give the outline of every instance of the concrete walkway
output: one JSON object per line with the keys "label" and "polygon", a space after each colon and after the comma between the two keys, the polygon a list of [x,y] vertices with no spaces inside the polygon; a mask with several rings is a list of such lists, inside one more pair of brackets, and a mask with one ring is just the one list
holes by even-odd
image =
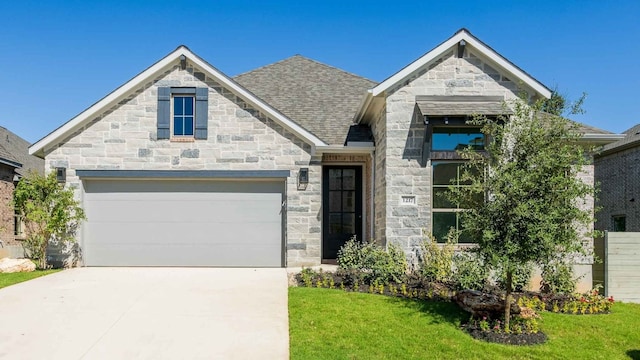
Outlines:
{"label": "concrete walkway", "polygon": [[0,290],[0,359],[286,359],[289,355],[287,295],[287,278],[285,269],[160,268],[76,268],[15,285]]}

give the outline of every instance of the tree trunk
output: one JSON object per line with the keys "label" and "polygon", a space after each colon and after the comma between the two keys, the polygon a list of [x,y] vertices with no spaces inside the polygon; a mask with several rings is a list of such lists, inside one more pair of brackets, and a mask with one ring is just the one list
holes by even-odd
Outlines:
{"label": "tree trunk", "polygon": [[42,270],[46,270],[47,266],[47,256],[46,252],[48,243],[48,241],[44,240],[41,246],[41,253],[40,266]]}
{"label": "tree trunk", "polygon": [[510,317],[512,297],[512,270],[508,268],[506,275],[506,285],[505,308],[505,332],[510,332]]}

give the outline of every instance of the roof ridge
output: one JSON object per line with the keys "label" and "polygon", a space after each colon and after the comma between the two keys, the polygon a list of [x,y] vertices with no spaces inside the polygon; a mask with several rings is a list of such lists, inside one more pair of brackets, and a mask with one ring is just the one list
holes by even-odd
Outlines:
{"label": "roof ridge", "polygon": [[237,75],[233,76],[233,78],[237,78],[250,73],[268,68],[296,58],[299,58],[304,60],[309,61],[327,68],[331,69],[336,70],[347,75],[372,82],[374,85],[379,83],[375,81],[365,77],[345,70],[332,65],[329,65],[322,62],[305,56],[300,54],[296,54],[286,58],[254,69]]}
{"label": "roof ridge", "polygon": [[260,66],[254,69],[249,70],[239,74],[233,76],[234,79],[241,76],[260,70],[270,67],[283,62],[289,60],[298,56],[302,56],[298,54],[295,54],[295,55],[276,61],[275,62]]}
{"label": "roof ridge", "polygon": [[375,81],[365,77],[345,70],[332,65],[329,65],[314,59],[309,58],[299,54],[297,54],[293,57],[300,57],[328,68],[334,69],[341,72],[351,76],[360,78],[369,81],[374,82],[372,83],[377,84],[379,83]]}

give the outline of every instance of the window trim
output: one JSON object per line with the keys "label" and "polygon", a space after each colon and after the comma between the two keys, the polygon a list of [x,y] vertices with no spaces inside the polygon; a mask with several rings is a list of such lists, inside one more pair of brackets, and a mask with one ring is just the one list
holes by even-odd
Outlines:
{"label": "window trim", "polygon": [[[193,93],[171,93],[170,106],[170,139],[179,141],[189,139],[195,139],[196,117],[196,103],[195,88]],[[191,98],[192,104],[192,110],[193,114],[191,115],[192,119],[192,135],[179,135],[175,134],[175,98]],[[182,115],[183,118],[188,115]]]}
{"label": "window trim", "polygon": [[[157,140],[183,141],[190,142],[198,140],[208,140],[208,123],[209,119],[208,108],[209,87],[157,87],[158,98],[157,119]],[[173,99],[175,95],[181,95],[194,96],[194,136],[173,136]]]}
{"label": "window trim", "polygon": [[[466,211],[469,209],[459,207],[451,208],[446,208],[434,207],[435,199],[435,189],[446,189],[450,186],[454,186],[458,187],[469,186],[469,185],[460,184],[459,177],[460,176],[459,167],[457,167],[456,176],[456,184],[441,184],[435,185],[434,183],[435,165],[440,164],[463,164],[467,162],[463,160],[451,160],[441,160],[431,161],[431,231],[433,235],[434,225],[434,213],[452,213],[456,215],[456,220],[455,229],[460,231],[460,220],[459,213]],[[458,245],[472,245],[477,244],[474,242],[459,242]],[[445,238],[440,239],[436,237],[437,243],[442,244],[446,242]]]}

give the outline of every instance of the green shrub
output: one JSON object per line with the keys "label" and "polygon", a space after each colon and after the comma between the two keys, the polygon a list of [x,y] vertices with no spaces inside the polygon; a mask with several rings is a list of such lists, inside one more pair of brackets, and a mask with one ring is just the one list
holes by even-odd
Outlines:
{"label": "green shrub", "polygon": [[[513,274],[512,281],[513,291],[520,292],[524,290],[528,287],[533,271],[533,265],[529,263],[517,265]],[[496,283],[502,290],[506,290],[506,271],[502,268],[498,268],[496,272],[497,279]]]}
{"label": "green shrub", "polygon": [[561,293],[570,294],[574,292],[576,288],[576,283],[577,279],[575,279],[573,269],[571,265],[560,261],[555,261],[546,265],[542,269],[541,291],[548,293]]}
{"label": "green shrub", "polygon": [[429,235],[421,244],[421,250],[418,259],[418,272],[428,281],[447,283],[452,282],[453,272],[453,260],[455,251],[456,237],[455,232],[451,231],[447,236],[447,241],[443,244],[439,245],[433,235]]}
{"label": "green shrub", "polygon": [[404,253],[398,246],[391,244],[388,245],[388,250],[372,242],[360,242],[354,236],[339,250],[337,261],[340,270],[353,272],[355,270],[362,272],[362,280],[369,285],[375,282],[382,284],[387,284],[390,282],[400,282],[407,269],[407,261]]}
{"label": "green shrub", "polygon": [[469,251],[463,251],[465,252],[456,253],[453,258],[453,282],[455,287],[459,290],[465,289],[478,290],[482,290],[487,283],[489,276],[489,269],[477,256]]}

